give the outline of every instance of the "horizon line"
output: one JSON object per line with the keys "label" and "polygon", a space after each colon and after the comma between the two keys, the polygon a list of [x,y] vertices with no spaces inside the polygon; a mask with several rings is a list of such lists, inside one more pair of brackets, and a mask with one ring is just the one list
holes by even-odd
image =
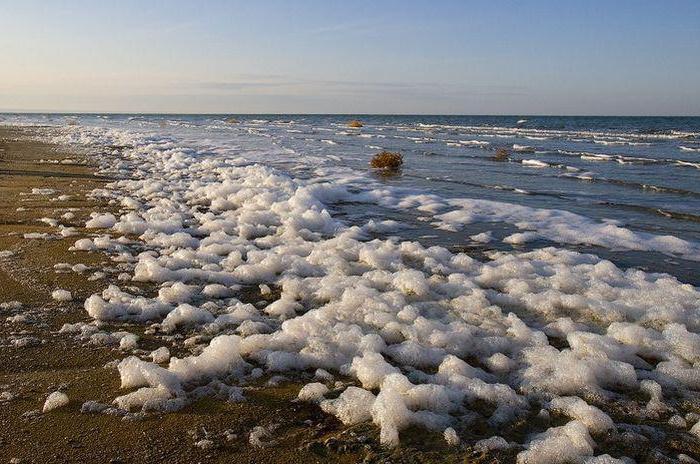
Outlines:
{"label": "horizon line", "polygon": [[629,117],[652,118],[699,118],[700,114],[669,114],[665,115],[657,114],[576,114],[571,113],[557,114],[552,113],[546,114],[510,113],[429,113],[382,113],[378,112],[358,113],[346,113],[342,112],[336,113],[296,112],[241,112],[237,113],[233,112],[162,112],[94,111],[22,110],[8,110],[0,109],[0,115],[18,115],[22,114],[35,115],[147,115],[156,116],[160,115],[181,116],[259,116],[263,115],[276,116],[292,115],[305,116],[418,116],[493,117]]}

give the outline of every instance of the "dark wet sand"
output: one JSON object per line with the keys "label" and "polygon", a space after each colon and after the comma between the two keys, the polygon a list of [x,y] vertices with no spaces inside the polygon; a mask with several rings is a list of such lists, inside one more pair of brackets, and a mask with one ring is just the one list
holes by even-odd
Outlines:
{"label": "dark wet sand", "polygon": [[[88,160],[74,150],[30,140],[37,129],[0,128],[0,251],[9,250],[15,254],[0,260],[0,302],[20,301],[23,309],[0,309],[0,394],[7,391],[13,398],[7,401],[0,400],[0,462],[113,462],[133,463],[154,462],[184,463],[207,462],[269,463],[360,462],[510,462],[514,456],[475,456],[467,449],[448,449],[440,434],[419,430],[402,431],[402,445],[394,450],[384,450],[377,444],[377,429],[369,423],[348,429],[312,405],[292,402],[303,383],[287,382],[275,387],[266,386],[245,391],[247,402],[229,403],[205,398],[177,413],[148,415],[140,419],[124,420],[118,416],[80,413],[81,404],[90,399],[106,403],[127,392],[120,389],[118,372],[104,364],[127,356],[116,347],[88,344],[57,332],[65,322],[90,321],[82,306],[83,299],[117,281],[115,272],[104,279],[89,281],[90,271],[58,273],[52,267],[59,262],[100,267],[113,265],[106,254],[68,251],[76,239],[91,236],[82,226],[91,211],[110,209],[85,195],[110,180],[96,177]],[[51,239],[25,239],[22,234],[34,232],[56,234],[57,229],[38,221],[42,217],[59,218],[69,208],[75,208],[75,219],[61,221],[63,225],[76,227],[80,235]],[[276,425],[273,445],[255,448],[247,440],[253,427]],[[60,388],[70,399],[69,405],[44,414],[40,412],[47,395]],[[53,301],[50,294],[56,287],[72,291],[74,300],[66,304]],[[59,191],[53,196],[30,195],[32,188],[51,188]],[[148,349],[163,344],[144,336],[138,345]],[[204,437],[213,441],[215,448],[204,450],[194,445]],[[5,318],[24,313],[29,322],[9,322]],[[78,161],[69,165],[39,161],[68,159]],[[49,201],[62,193],[72,195],[67,201]],[[27,346],[14,346],[13,341],[25,338]],[[227,441],[223,433],[227,430],[238,437]]]}

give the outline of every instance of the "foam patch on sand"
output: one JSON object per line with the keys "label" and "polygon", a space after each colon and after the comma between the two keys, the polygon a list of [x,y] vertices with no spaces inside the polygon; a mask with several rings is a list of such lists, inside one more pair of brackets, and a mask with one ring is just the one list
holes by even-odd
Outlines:
{"label": "foam patch on sand", "polygon": [[[336,399],[325,399],[328,388],[317,381],[303,388],[298,399],[315,403],[347,424],[373,421],[384,445],[398,445],[402,429],[415,425],[438,431],[455,447],[473,422],[480,421],[489,433],[482,445],[492,450],[512,446],[498,435],[513,423],[537,416],[540,432],[519,443],[519,463],[592,460],[600,435],[623,428],[611,420],[620,401],[641,406],[626,408],[629,422],[682,414],[681,403],[694,401],[694,390],[700,388],[700,291],[670,276],[622,269],[596,256],[550,247],[523,253],[492,253],[484,263],[465,254],[396,239],[368,239],[369,224],[349,225],[333,217],[332,204],[339,201],[364,201],[431,214],[436,226],[453,231],[475,220],[507,222],[556,242],[594,244],[613,248],[661,251],[699,260],[698,245],[681,239],[634,232],[613,223],[600,223],[565,211],[543,210],[485,200],[448,199],[387,188],[352,189],[352,176],[302,180],[240,156],[201,153],[168,140],[156,140],[123,132],[66,128],[59,139],[128,147],[102,157],[103,173],[122,178],[95,195],[127,202],[121,216],[95,212],[86,225],[107,230],[108,235],[76,241],[74,250],[101,249],[120,257],[134,282],[151,282],[161,288],[156,297],[145,298],[113,285],[85,300],[85,309],[95,321],[149,322],[151,330],[166,335],[180,331],[203,336],[194,355],[180,358],[154,352],[151,362],[131,355],[118,364],[123,389],[137,389],[114,400],[119,409],[175,411],[203,393],[240,401],[238,385],[267,373],[298,375],[319,370],[350,377],[357,385],[345,388]],[[245,304],[237,298],[240,288],[259,288],[261,295],[279,294],[262,305]],[[138,239],[138,249],[114,238],[125,235]],[[555,417],[566,418],[565,425],[555,426]]]}

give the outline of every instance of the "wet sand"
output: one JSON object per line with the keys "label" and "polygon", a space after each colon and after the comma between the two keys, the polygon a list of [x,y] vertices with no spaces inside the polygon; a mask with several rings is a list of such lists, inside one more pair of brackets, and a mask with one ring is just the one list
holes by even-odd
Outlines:
{"label": "wet sand", "polygon": [[[494,456],[475,455],[468,449],[447,448],[441,434],[418,430],[403,431],[401,447],[384,451],[378,444],[377,430],[370,424],[347,428],[312,404],[292,402],[303,383],[290,381],[269,387],[262,378],[260,385],[245,389],[246,402],[228,403],[207,397],[176,413],[121,416],[80,412],[85,401],[110,402],[122,393],[116,369],[104,365],[127,356],[116,345],[98,346],[58,332],[64,323],[90,322],[82,304],[87,297],[117,282],[118,267],[100,252],[68,251],[77,239],[96,235],[83,227],[91,211],[110,209],[87,194],[111,181],[94,175],[95,169],[77,150],[34,141],[37,129],[0,127],[0,257],[0,311],[0,462],[22,462],[259,462],[465,462],[491,462]],[[40,412],[47,395],[60,389],[71,399],[67,406],[45,413]],[[258,425],[273,431],[262,447],[249,444],[249,434]],[[45,217],[57,219],[65,226],[75,227],[77,235],[66,237],[57,236],[58,229],[38,220]],[[131,331],[140,335],[139,347],[147,351],[161,345],[135,326]],[[81,264],[96,268],[82,272],[55,270],[58,263]],[[50,295],[57,288],[68,290],[74,296],[71,302],[55,302]],[[113,270],[103,279],[87,279],[97,267]],[[32,189],[55,189],[50,195],[31,194]],[[50,238],[26,239],[24,234],[51,234]],[[69,211],[75,215],[71,220],[60,217]],[[143,286],[144,295],[155,290]]]}

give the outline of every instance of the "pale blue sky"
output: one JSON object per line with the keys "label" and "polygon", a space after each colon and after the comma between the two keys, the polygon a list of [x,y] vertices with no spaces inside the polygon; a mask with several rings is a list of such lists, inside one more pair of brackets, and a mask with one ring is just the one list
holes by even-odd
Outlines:
{"label": "pale blue sky", "polygon": [[635,1],[631,0],[431,1],[199,1],[19,1],[0,0],[0,110],[243,113],[249,112],[527,114],[609,114],[700,115],[700,0]]}

